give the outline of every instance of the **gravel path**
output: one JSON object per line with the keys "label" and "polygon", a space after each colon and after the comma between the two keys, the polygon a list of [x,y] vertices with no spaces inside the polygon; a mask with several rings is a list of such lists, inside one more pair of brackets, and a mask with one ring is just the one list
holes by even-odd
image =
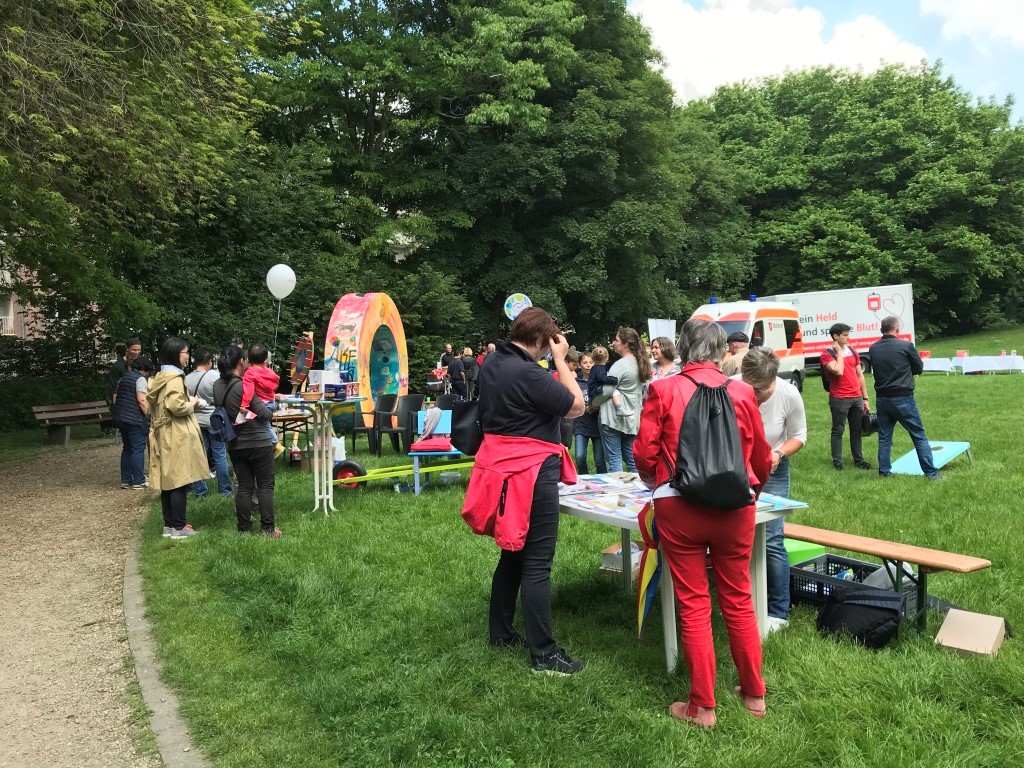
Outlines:
{"label": "gravel path", "polygon": [[152,499],[149,493],[119,489],[118,448],[108,440],[96,440],[49,452],[29,461],[0,464],[0,646],[5,652],[0,674],[0,768],[147,768],[161,765],[159,758],[139,745],[149,724],[134,721],[128,688],[134,683],[122,604],[122,582],[126,553],[143,503]]}

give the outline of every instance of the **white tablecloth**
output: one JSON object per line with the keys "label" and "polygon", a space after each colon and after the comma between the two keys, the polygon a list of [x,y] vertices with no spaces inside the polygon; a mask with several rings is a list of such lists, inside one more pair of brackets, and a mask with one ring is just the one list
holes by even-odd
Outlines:
{"label": "white tablecloth", "polygon": [[953,361],[946,358],[924,358],[922,361],[924,365],[924,372],[940,372],[949,373],[954,371]]}
{"label": "white tablecloth", "polygon": [[1020,355],[1008,356],[973,356],[953,359],[953,365],[962,369],[963,373],[1010,371],[1019,371],[1024,372],[1024,358]]}

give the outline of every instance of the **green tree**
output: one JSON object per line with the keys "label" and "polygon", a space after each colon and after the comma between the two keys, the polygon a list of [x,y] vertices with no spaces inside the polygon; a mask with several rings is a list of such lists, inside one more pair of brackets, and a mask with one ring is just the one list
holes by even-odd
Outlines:
{"label": "green tree", "polygon": [[[697,259],[688,262],[682,201],[692,180],[670,161],[674,132],[671,88],[651,66],[657,60],[646,31],[619,0],[419,3],[405,2],[355,2],[340,6],[320,0],[265,7],[268,20],[261,70],[273,77],[264,99],[281,107],[259,124],[262,135],[271,142],[318,145],[332,161],[330,183],[337,192],[339,233],[354,249],[361,276],[371,284],[375,275],[414,276],[426,267],[451,278],[454,290],[470,299],[474,317],[461,330],[461,338],[499,333],[504,296],[520,289],[591,337],[659,312],[675,314],[686,301],[676,276],[698,268]],[[393,247],[397,239],[417,246],[396,266]]]}
{"label": "green tree", "polygon": [[1010,127],[1010,103],[975,102],[936,66],[915,68],[889,67],[868,76],[823,68],[753,85],[721,87],[707,102],[687,109],[716,129],[730,161],[752,173],[744,204],[749,207],[756,242],[757,292],[770,293],[901,282],[914,283],[916,325],[924,334],[975,329],[1021,315],[1023,190],[1022,127]]}
{"label": "green tree", "polygon": [[230,151],[241,139],[249,93],[241,68],[243,53],[253,45],[258,21],[243,0],[188,0],[104,2],[97,0],[57,0],[53,2],[0,2],[0,200],[0,262],[25,278],[18,287],[25,299],[37,301],[51,292],[104,318],[106,331],[117,334],[159,321],[162,300],[139,290],[129,275],[147,271],[160,261],[153,244],[160,229],[218,183]]}

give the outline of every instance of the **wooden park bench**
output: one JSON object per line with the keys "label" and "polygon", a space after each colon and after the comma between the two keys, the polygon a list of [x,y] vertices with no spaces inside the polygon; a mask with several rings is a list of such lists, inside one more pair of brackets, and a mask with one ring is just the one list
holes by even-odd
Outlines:
{"label": "wooden park bench", "polygon": [[51,445],[68,445],[70,441],[71,425],[95,423],[102,429],[112,420],[107,402],[101,401],[92,402],[38,406],[32,406],[34,417],[47,429],[47,443]]}
{"label": "wooden park bench", "polygon": [[[968,573],[991,567],[991,561],[980,558],[817,528],[786,522],[785,527],[785,537],[808,542],[831,548],[846,550],[878,558],[894,567],[895,591],[900,594],[903,590],[902,580],[905,575],[916,583],[917,599],[916,617],[907,616],[907,620],[915,617],[918,630],[924,630],[928,602],[927,589],[927,574],[945,571],[960,573]],[[905,574],[903,563],[917,567],[917,573],[913,575]]]}

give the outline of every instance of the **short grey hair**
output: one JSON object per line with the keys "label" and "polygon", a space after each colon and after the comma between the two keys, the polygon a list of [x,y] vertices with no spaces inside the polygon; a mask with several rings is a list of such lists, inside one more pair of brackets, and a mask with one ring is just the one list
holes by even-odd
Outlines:
{"label": "short grey hair", "polygon": [[897,332],[900,327],[900,323],[899,318],[892,316],[888,316],[881,321],[880,330],[882,334],[891,334]]}
{"label": "short grey hair", "polygon": [[686,363],[702,363],[707,362],[720,363],[724,357],[727,347],[726,334],[722,327],[710,321],[696,318],[691,318],[684,323],[679,344],[679,350],[680,358]]}
{"label": "short grey hair", "polygon": [[763,347],[756,347],[748,350],[741,361],[741,377],[747,384],[767,384],[774,380],[777,376],[780,365],[779,359],[771,348]]}

